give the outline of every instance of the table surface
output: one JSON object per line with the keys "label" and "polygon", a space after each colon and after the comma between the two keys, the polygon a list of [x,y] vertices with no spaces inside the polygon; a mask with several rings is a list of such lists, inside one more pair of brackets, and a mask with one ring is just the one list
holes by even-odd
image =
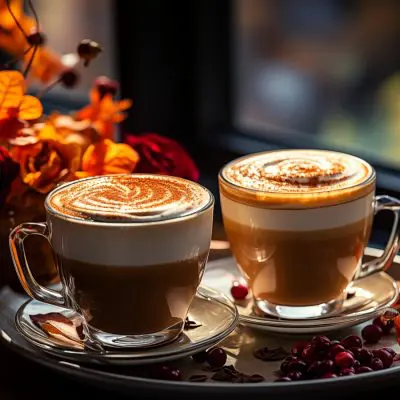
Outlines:
{"label": "table surface", "polygon": [[[124,395],[91,386],[89,382],[77,381],[67,375],[62,375],[47,368],[37,364],[12,351],[0,342],[0,400],[18,400],[27,398],[45,400],[64,400],[79,399],[89,396],[95,398],[101,395],[101,398],[110,396],[114,400],[121,400],[131,398],[140,399],[149,397],[145,394],[134,393]],[[226,249],[225,237],[222,228],[218,226],[214,229],[213,239],[215,240],[210,255],[210,259],[215,259],[229,255],[229,249]],[[392,388],[387,388],[383,390],[377,387],[377,395],[388,398],[396,389]],[[348,398],[354,400],[354,392],[351,397],[344,394],[341,396],[341,400]],[[163,398],[162,393],[156,398]],[[400,382],[399,382],[397,390],[400,390]],[[361,396],[365,394],[361,392],[357,395]]]}

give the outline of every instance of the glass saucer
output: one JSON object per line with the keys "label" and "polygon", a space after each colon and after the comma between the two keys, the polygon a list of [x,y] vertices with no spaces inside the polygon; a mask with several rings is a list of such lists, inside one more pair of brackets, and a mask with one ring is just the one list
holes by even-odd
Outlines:
{"label": "glass saucer", "polygon": [[[254,312],[254,302],[250,295],[248,299],[236,303],[240,318],[240,324],[265,331],[294,334],[318,333],[341,329],[361,323],[375,317],[385,309],[390,307],[397,301],[399,294],[399,289],[396,281],[383,271],[355,281],[351,288],[352,296],[346,299],[340,312],[320,318],[306,319],[281,319],[268,315],[259,315]],[[207,266],[202,283],[223,293],[231,299],[230,290],[232,281],[243,279],[234,258],[230,257],[210,262]]]}
{"label": "glass saucer", "polygon": [[81,317],[74,311],[40,302],[35,300],[30,300],[22,305],[16,314],[15,319],[17,329],[32,345],[56,357],[77,362],[102,363],[120,365],[136,365],[163,362],[188,356],[216,345],[234,331],[238,323],[238,315],[236,307],[230,299],[225,295],[205,286],[200,286],[190,308],[184,332],[174,341],[165,345],[141,350],[107,350],[101,353],[87,346],[81,327]]}

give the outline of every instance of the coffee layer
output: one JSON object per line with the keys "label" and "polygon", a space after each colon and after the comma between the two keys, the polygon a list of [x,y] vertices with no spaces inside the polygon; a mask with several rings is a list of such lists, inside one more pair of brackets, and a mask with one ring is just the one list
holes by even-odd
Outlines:
{"label": "coffee layer", "polygon": [[132,175],[111,175],[82,180],[63,186],[50,198],[49,203],[51,207],[59,212],[68,216],[92,221],[131,222],[149,222],[172,218],[194,212],[205,206],[210,200],[210,194],[198,184],[180,178],[158,175],[130,174]]}
{"label": "coffee layer", "polygon": [[350,155],[335,152],[319,150],[282,150],[255,154],[236,160],[225,166],[220,175],[221,191],[228,197],[243,203],[256,203],[263,204],[267,207],[286,208],[306,208],[348,201],[360,197],[374,189],[374,171],[366,162]]}
{"label": "coffee layer", "polygon": [[330,229],[354,223],[369,217],[373,212],[373,193],[370,193],[359,199],[344,203],[332,206],[298,210],[284,209],[270,209],[243,204],[239,204],[229,199],[223,194],[221,194],[221,205],[224,217],[239,224],[255,228],[268,229],[280,231],[308,231]]}
{"label": "coffee layer", "polygon": [[[112,224],[74,223],[56,215],[50,215],[48,220],[52,246],[56,252],[69,259],[95,265],[106,265],[112,267],[120,267],[149,266],[187,260],[209,251],[212,230],[213,214],[213,206],[207,209],[184,219],[176,219],[165,223],[149,224],[121,224],[117,226]],[[93,272],[95,278],[96,271]]]}

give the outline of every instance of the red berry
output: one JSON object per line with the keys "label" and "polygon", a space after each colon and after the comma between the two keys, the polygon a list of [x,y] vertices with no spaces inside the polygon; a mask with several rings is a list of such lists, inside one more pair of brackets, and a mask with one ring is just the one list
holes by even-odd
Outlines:
{"label": "red berry", "polygon": [[292,380],[288,377],[282,377],[277,379],[273,382],[289,382]]}
{"label": "red berry", "polygon": [[227,360],[227,355],[225,351],[221,348],[217,347],[212,349],[207,352],[207,355],[206,360],[209,365],[214,368],[219,368],[224,366]]}
{"label": "red berry", "polygon": [[373,350],[372,352],[374,356],[374,357],[379,358],[382,362],[384,370],[385,369],[391,367],[393,363],[393,356],[387,351],[383,349],[379,349],[377,350]]}
{"label": "red berry", "polygon": [[242,300],[246,298],[248,294],[248,288],[244,285],[237,281],[234,281],[232,286],[231,289],[231,293],[232,297],[236,300]]}
{"label": "red berry", "polygon": [[341,340],[341,344],[344,348],[349,349],[353,347],[362,347],[362,339],[358,336],[354,335],[350,335]]}
{"label": "red berry", "polygon": [[183,377],[182,371],[178,369],[169,367],[167,366],[162,366],[157,368],[153,371],[153,372],[152,376],[156,379],[166,380],[177,381],[181,381]]}
{"label": "red berry", "polygon": [[309,344],[305,346],[302,353],[302,357],[305,362],[309,364],[313,363],[317,358],[317,354],[318,355],[313,345]]}
{"label": "red berry", "polygon": [[307,369],[307,365],[304,361],[300,360],[293,360],[295,361],[290,361],[287,367],[287,371],[289,372],[296,371],[305,372]]}
{"label": "red berry", "polygon": [[382,370],[384,368],[383,365],[382,361],[378,358],[373,358],[373,359],[370,364],[369,367],[376,371],[377,370]]}
{"label": "red berry", "polygon": [[323,379],[336,378],[337,376],[336,374],[329,372],[325,373],[324,376],[323,374],[321,378]]}
{"label": "red berry", "polygon": [[367,373],[367,372],[371,372],[373,371],[370,367],[364,366],[362,366],[357,369],[356,370],[356,374]]}
{"label": "red berry", "polygon": [[331,343],[330,339],[325,336],[314,336],[311,342],[317,350],[327,350],[331,345]]}
{"label": "red berry", "polygon": [[309,342],[305,341],[299,341],[301,342],[296,342],[291,349],[291,353],[295,356],[301,356],[302,353],[305,347],[305,346],[309,344]]}
{"label": "red berry", "polygon": [[321,370],[325,372],[325,373],[330,372],[332,372],[334,369],[334,362],[331,360],[322,360],[320,366]]}
{"label": "red berry", "polygon": [[351,367],[349,368],[345,368],[340,371],[339,375],[341,376],[345,376],[354,375],[355,373],[355,369]]}
{"label": "red berry", "polygon": [[397,354],[395,350],[389,347],[385,347],[381,349],[384,350],[388,352],[388,353],[392,355],[392,356],[394,360],[394,356],[395,358]]}
{"label": "red berry", "polygon": [[382,330],[384,334],[390,334],[394,326],[394,321],[392,320],[384,320],[380,315],[373,320],[373,324],[379,326]]}
{"label": "red berry", "polygon": [[323,363],[320,361],[314,361],[309,367],[307,371],[307,375],[312,378],[320,377],[321,376],[328,371],[325,370],[325,367],[321,365]]}
{"label": "red berry", "polygon": [[347,352],[346,351],[344,352],[338,353],[335,357],[335,363],[338,367],[342,369],[352,367],[355,361],[353,356]]}
{"label": "red berry", "polygon": [[365,366],[369,366],[373,358],[373,357],[372,353],[368,350],[364,348],[360,348],[362,349],[359,349],[358,353],[355,358],[363,365]]}
{"label": "red berry", "polygon": [[334,359],[337,354],[341,352],[345,351],[345,349],[342,345],[338,344],[334,344],[336,345],[331,346],[329,350],[329,357],[332,359]]}
{"label": "red berry", "polygon": [[290,363],[291,363],[298,360],[298,358],[293,356],[287,356],[283,361],[280,366],[280,370],[285,374],[289,372],[289,370],[288,368]]}
{"label": "red berry", "polygon": [[301,372],[297,371],[292,371],[294,372],[289,372],[287,375],[287,376],[290,380],[295,381],[302,379],[303,376]]}
{"label": "red berry", "polygon": [[365,341],[372,344],[377,343],[381,338],[383,333],[381,328],[379,326],[371,324],[364,327],[362,331],[362,336]]}

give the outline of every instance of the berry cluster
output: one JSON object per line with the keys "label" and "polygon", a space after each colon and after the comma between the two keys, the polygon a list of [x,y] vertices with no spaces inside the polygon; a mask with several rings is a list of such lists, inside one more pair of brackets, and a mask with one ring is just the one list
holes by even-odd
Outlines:
{"label": "berry cluster", "polygon": [[[396,353],[393,349],[385,347],[378,349],[370,350],[363,346],[363,341],[359,336],[351,335],[339,340],[331,340],[325,336],[314,336],[311,341],[299,342],[294,345],[291,350],[292,355],[285,358],[281,364],[280,369],[280,377],[275,381],[280,382],[285,382],[309,379],[319,379],[334,378],[338,376],[346,376],[364,373],[388,368],[392,366]],[[362,337],[366,343],[377,343],[383,334],[383,330],[380,324],[380,320],[374,320],[374,324],[366,326],[362,332]],[[391,331],[387,327],[387,332]]]}

